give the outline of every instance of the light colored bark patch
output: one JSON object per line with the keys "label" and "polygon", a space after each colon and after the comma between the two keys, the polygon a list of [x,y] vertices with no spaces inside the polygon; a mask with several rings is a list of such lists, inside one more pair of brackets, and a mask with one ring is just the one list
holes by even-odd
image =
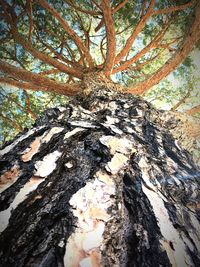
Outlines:
{"label": "light colored bark patch", "polygon": [[108,185],[114,185],[114,183],[111,175],[108,175],[105,171],[104,173],[101,169],[100,171],[98,171],[95,175],[96,178],[100,181]]}
{"label": "light colored bark patch", "polygon": [[38,152],[40,147],[42,143],[48,143],[53,135],[57,134],[58,133],[63,131],[65,129],[62,127],[53,127],[49,132],[45,132],[42,136],[36,138],[30,145],[30,147],[23,152],[22,160],[25,162],[30,161],[34,155]]}
{"label": "light colored bark patch", "polygon": [[53,172],[53,171],[56,167],[56,160],[60,157],[62,153],[58,151],[55,151],[45,156],[42,161],[37,161],[35,164],[36,171],[35,174],[36,176],[45,177],[49,175],[49,174]]}
{"label": "light colored bark patch", "polygon": [[41,143],[41,138],[36,138],[31,144],[29,149],[28,149],[29,151],[23,155],[21,156],[23,157],[21,157],[24,162],[30,161],[32,158],[38,151],[40,147]]}
{"label": "light colored bark patch", "polygon": [[92,123],[91,123],[87,121],[80,121],[82,120],[77,121],[73,120],[75,121],[71,121],[70,123],[72,126],[86,128],[97,128],[97,126]]}
{"label": "light colored bark patch", "polygon": [[119,170],[126,166],[128,161],[128,157],[127,157],[124,155],[120,153],[116,153],[111,160],[106,166],[106,170],[112,173],[112,174],[116,174],[120,171]]}
{"label": "light colored bark patch", "polygon": [[80,127],[76,128],[71,131],[66,133],[64,137],[64,140],[69,138],[77,133],[86,130],[83,128],[78,128]]}
{"label": "light colored bark patch", "polygon": [[[172,266],[183,267],[187,266],[187,267],[193,265],[187,253],[187,251],[184,240],[181,239],[178,230],[174,228],[174,227],[169,217],[168,212],[164,204],[163,200],[156,190],[152,184],[152,188],[153,187],[155,191],[152,191],[152,190],[148,188],[143,184],[142,187],[143,191],[149,200],[153,209],[155,216],[157,219],[160,230],[164,240],[160,240],[164,250],[166,251],[169,259],[172,265]],[[145,183],[148,178],[146,176]]]}
{"label": "light colored bark patch", "polygon": [[53,127],[43,139],[42,137],[42,142],[48,143],[50,140],[52,136],[63,131],[65,129],[62,127]]}
{"label": "light colored bark patch", "polygon": [[29,193],[35,190],[42,181],[44,181],[44,179],[42,179],[39,177],[37,177],[33,176],[30,180],[30,181],[26,183],[24,187],[22,188],[21,189],[9,207],[9,208],[1,212],[0,213],[0,232],[3,232],[8,225],[12,210],[14,210],[20,203],[24,201]]}
{"label": "light colored bark patch", "polygon": [[16,165],[12,167],[11,170],[10,170],[6,172],[2,175],[0,177],[0,193],[1,193],[13,184],[14,184],[21,174],[21,170],[20,170],[19,166]]}
{"label": "light colored bark patch", "polygon": [[17,144],[25,139],[35,132],[45,127],[43,126],[39,126],[41,127],[35,128],[30,130],[25,134],[16,139],[13,143],[5,147],[4,149],[0,150],[0,156],[1,156],[7,153],[13,149]]}
{"label": "light colored bark patch", "polygon": [[74,194],[70,200],[70,204],[71,204],[73,208],[73,212],[74,216],[78,219],[77,227],[74,233],[70,237],[67,242],[66,247],[66,252],[64,257],[64,261],[65,267],[90,267],[88,266],[97,267],[101,267],[101,248],[103,240],[103,235],[105,227],[105,223],[109,220],[111,215],[108,212],[108,208],[112,206],[113,201],[111,195],[115,194],[115,187],[114,183],[109,180],[112,178],[108,178],[106,173],[100,171],[95,174],[95,180],[87,183],[85,187],[81,188],[78,192]]}
{"label": "light colored bark patch", "polygon": [[112,136],[103,136],[99,139],[102,144],[106,146],[110,149],[110,153],[113,155],[117,152],[124,154],[128,154],[132,153],[136,151],[134,147],[132,142],[128,139],[125,137],[119,138]]}
{"label": "light colored bark patch", "polygon": [[142,171],[142,177],[144,182],[142,186],[143,191],[149,200],[158,223],[163,239],[159,240],[163,248],[167,253],[169,259],[172,265],[172,266],[183,267],[193,266],[189,256],[188,257],[186,245],[192,250],[194,250],[194,247],[190,240],[185,236],[181,236],[179,232],[173,225],[169,217],[168,211],[163,202],[168,200],[158,191],[157,187],[153,185],[149,176],[148,171],[150,167],[146,161],[144,157],[139,161],[139,165]]}

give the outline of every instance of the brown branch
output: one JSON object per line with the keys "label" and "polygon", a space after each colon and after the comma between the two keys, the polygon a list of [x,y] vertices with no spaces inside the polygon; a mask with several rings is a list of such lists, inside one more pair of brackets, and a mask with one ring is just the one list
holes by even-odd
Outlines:
{"label": "brown branch", "polygon": [[[125,7],[125,4],[130,0],[125,0],[117,6],[112,10],[111,11],[112,14],[116,13],[116,12],[122,8],[124,5]],[[95,32],[98,32],[104,25],[105,23],[104,18],[103,16],[101,20],[95,29]]]}
{"label": "brown branch", "polygon": [[143,3],[141,13],[141,17],[143,17],[146,10],[146,5],[147,7],[148,0],[144,0]]}
{"label": "brown branch", "polygon": [[[0,92],[1,95],[6,98],[12,102],[14,102],[20,109],[24,110],[24,106],[23,106],[17,101],[9,94],[7,94],[5,95]],[[30,114],[33,119],[34,119],[38,118],[36,116],[30,108],[28,109],[27,110],[29,114]],[[3,91],[5,92],[4,88]]]}
{"label": "brown branch", "polygon": [[149,8],[146,14],[142,17],[140,21],[131,35],[128,39],[125,45],[125,46],[117,56],[116,55],[115,62],[116,64],[120,62],[120,60],[124,58],[130,50],[138,35],[143,29],[145,27],[147,20],[151,17],[155,3],[155,0],[152,0],[150,4]]}
{"label": "brown branch", "polygon": [[10,118],[8,118],[8,117],[3,115],[1,111],[0,117],[4,120],[9,124],[12,126],[14,126],[19,132],[24,130],[23,129],[21,126],[22,125],[20,125]]}
{"label": "brown branch", "polygon": [[51,5],[45,0],[39,0],[40,5],[49,11],[60,23],[64,29],[76,44],[78,48],[82,51],[86,58],[89,65],[89,67],[94,67],[94,63],[91,55],[87,48],[84,44],[81,39],[76,33],[69,25]]}
{"label": "brown branch", "polygon": [[184,112],[187,114],[192,116],[197,113],[200,112],[200,105],[198,105]]}
{"label": "brown branch", "polygon": [[112,10],[112,14],[114,14],[115,13],[127,4],[129,0],[124,0],[123,2],[118,5]]}
{"label": "brown branch", "polygon": [[184,60],[192,50],[197,42],[200,38],[200,15],[199,17],[200,11],[200,2],[198,2],[195,9],[195,15],[193,24],[190,30],[190,31],[185,39],[183,44],[181,48],[167,61],[163,67],[162,67],[154,74],[148,79],[140,83],[135,87],[131,88],[129,88],[129,92],[137,94],[141,94],[148,91],[151,87],[157,84],[164,78],[178,67]]}
{"label": "brown branch", "polygon": [[104,67],[105,74],[108,78],[110,76],[113,66],[115,58],[116,48],[116,37],[114,21],[112,15],[112,11],[110,5],[110,1],[104,0],[102,0],[102,5],[103,13],[106,29],[107,47],[106,59]]}
{"label": "brown branch", "polygon": [[[59,59],[64,62],[70,65],[75,69],[81,72],[83,71],[83,69],[81,65],[74,61],[71,61],[67,59],[64,57],[53,48],[45,42],[38,36],[40,35],[37,35],[38,40],[40,41],[43,46],[44,46],[51,52]],[[60,48],[60,45],[59,46]]]}
{"label": "brown branch", "polygon": [[29,15],[29,32],[28,39],[30,42],[32,38],[33,26],[33,21],[32,6],[32,0],[27,0],[27,7]]}
{"label": "brown branch", "polygon": [[103,43],[106,38],[106,36],[104,36],[101,41],[100,45],[100,49],[101,53],[103,59],[106,60],[106,57],[103,50],[105,49],[103,47],[105,43]]}
{"label": "brown branch", "polygon": [[47,87],[46,89],[42,89],[42,88],[43,87],[38,85],[38,86],[31,83],[20,81],[15,80],[8,77],[0,77],[0,84],[5,84],[13,86],[17,88],[23,89],[26,90],[41,91],[39,90],[44,91],[48,91]]}
{"label": "brown branch", "polygon": [[133,70],[139,70],[146,65],[147,65],[152,62],[156,59],[158,58],[158,56],[162,53],[158,53],[158,54],[149,59],[146,60],[146,61],[139,63],[138,64],[134,66],[130,66],[128,69],[135,71]]}
{"label": "brown branch", "polygon": [[[76,94],[79,90],[79,88],[75,85],[69,85],[57,82],[41,75],[39,74],[33,73],[28,71],[11,65],[5,62],[0,61],[0,71],[7,74],[11,77],[18,80],[27,82],[28,83],[24,85],[30,86],[31,85],[33,86],[31,87],[44,88],[40,90],[42,90],[46,89],[46,91],[53,92],[66,95],[72,96]],[[26,89],[24,86],[22,88]],[[0,81],[2,81],[1,77]],[[4,82],[6,82],[5,79]],[[27,88],[30,89],[32,88]]]}
{"label": "brown branch", "polygon": [[154,37],[152,41],[139,52],[133,57],[131,59],[127,60],[120,65],[120,66],[113,69],[112,74],[114,74],[121,71],[125,70],[131,66],[131,65],[135,63],[143,56],[149,52],[153,49],[157,48],[161,45],[159,43],[162,38],[166,32],[171,22],[171,20],[169,20],[165,25],[164,23],[163,27],[159,33]]}
{"label": "brown branch", "polygon": [[29,43],[22,37],[18,31],[14,21],[13,22],[9,15],[10,14],[6,14],[6,18],[11,27],[11,31],[16,42],[17,42],[20,44],[29,52],[35,57],[48,64],[52,65],[56,68],[63,72],[68,73],[76,77],[80,78],[82,77],[82,73],[61,63],[47,55],[47,54],[42,53],[37,50]]}
{"label": "brown branch", "polygon": [[[35,57],[48,64],[52,65],[61,71],[72,75],[76,77],[81,78],[82,77],[82,73],[77,70],[70,68],[64,64],[63,64],[56,60],[46,54],[42,53],[37,50],[29,43],[22,37],[18,31],[15,21],[16,19],[16,14],[13,14],[13,10],[10,10],[10,13],[7,12],[8,8],[7,5],[5,5],[4,1],[1,0],[1,3],[3,3],[6,19],[8,23],[9,23],[11,27],[11,31],[15,40],[20,44]],[[13,18],[14,16],[14,20]]]}
{"label": "brown branch", "polygon": [[104,25],[105,23],[104,18],[103,16],[99,23],[95,29],[95,32],[98,32]]}
{"label": "brown branch", "polygon": [[71,3],[73,2],[69,0],[65,0],[65,2],[76,10],[89,15],[96,16],[100,15],[101,13],[96,11],[88,10],[84,9],[79,6],[78,6],[73,3]]}
{"label": "brown branch", "polygon": [[169,110],[174,111],[178,108],[178,107],[185,103],[186,99],[190,97],[191,90],[188,90],[187,94],[176,103],[176,105],[175,105]]}
{"label": "brown branch", "polygon": [[80,29],[84,31],[83,32],[85,37],[85,45],[87,48],[89,52],[90,49],[90,38],[89,34],[91,27],[91,21],[90,19],[90,24],[88,29],[85,28],[82,17],[81,17],[77,11],[75,11],[76,15],[77,18],[80,24]]}
{"label": "brown branch", "polygon": [[[72,61],[69,60],[66,60],[70,63],[68,64],[72,64],[73,61],[73,63],[74,65],[76,61],[75,58],[75,54],[74,52],[67,43],[66,41],[67,41],[65,36],[63,34],[62,38],[56,33],[55,32],[50,30],[51,29],[42,29],[44,30],[46,34],[54,36],[54,37],[59,39],[61,43],[64,43],[62,44],[66,46],[65,47],[68,52],[70,57],[71,57]],[[40,31],[40,29],[38,25],[36,24],[39,31]],[[40,41],[41,43],[41,39],[39,37],[39,35],[37,35],[40,40]],[[65,39],[65,43],[64,41]]]}
{"label": "brown branch", "polygon": [[98,9],[99,7],[99,10],[102,10],[101,6],[97,3],[98,2],[94,0],[90,0],[97,6]]}
{"label": "brown branch", "polygon": [[[25,67],[23,63],[17,58],[16,49],[17,48],[15,48],[15,52],[14,53],[10,52],[5,47],[1,47],[1,49],[7,53],[10,57],[7,57],[3,56],[2,59],[11,60],[17,63],[23,68],[25,69]],[[14,45],[14,47],[17,47],[15,45]]]}
{"label": "brown branch", "polygon": [[155,10],[153,11],[153,15],[165,14],[174,12],[183,10],[194,5],[196,1],[197,0],[193,0],[185,4],[178,6],[174,6],[172,7],[159,10]]}
{"label": "brown branch", "polygon": [[[0,92],[1,95],[10,101],[15,103],[19,108],[23,110],[24,108],[22,105],[11,96],[9,95],[11,94],[2,94],[2,92]],[[5,92],[5,91],[3,88],[2,90]]]}
{"label": "brown branch", "polygon": [[51,70],[47,70],[39,72],[40,75],[45,75],[58,74],[60,71],[57,69],[49,69]]}
{"label": "brown branch", "polygon": [[35,120],[39,117],[32,111],[31,107],[31,103],[29,95],[27,91],[25,90],[23,90],[24,93],[26,97],[27,110],[29,114],[30,114],[34,121]]}

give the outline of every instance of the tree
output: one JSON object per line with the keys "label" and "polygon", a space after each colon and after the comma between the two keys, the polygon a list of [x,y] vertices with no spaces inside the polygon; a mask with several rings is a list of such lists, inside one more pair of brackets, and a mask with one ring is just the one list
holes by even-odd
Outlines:
{"label": "tree", "polygon": [[[0,252],[1,266],[92,266],[199,266],[200,260],[199,242],[199,170],[188,152],[181,147],[166,128],[178,128],[179,122],[174,116],[165,118],[165,113],[155,110],[150,104],[138,97],[127,93],[143,94],[174,70],[186,57],[200,38],[200,1],[178,1],[177,6],[171,1],[107,1],[65,1],[1,1],[3,34],[1,41],[7,49],[2,49],[2,56],[4,60],[0,62],[1,82],[24,89],[41,90],[69,96],[77,96],[64,108],[55,108],[47,111],[43,118],[38,119],[33,128],[21,134],[1,149],[1,221]],[[130,85],[126,88],[110,79],[116,75],[116,79],[122,78]],[[132,83],[129,77],[134,77]]]}

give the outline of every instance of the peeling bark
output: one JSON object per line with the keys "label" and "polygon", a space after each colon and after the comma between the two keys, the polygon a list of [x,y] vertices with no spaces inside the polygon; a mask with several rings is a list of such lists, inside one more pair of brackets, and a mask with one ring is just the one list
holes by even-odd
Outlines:
{"label": "peeling bark", "polygon": [[42,266],[66,266],[164,266],[200,266],[199,189],[199,169],[194,163],[190,154],[179,146],[163,123],[162,113],[140,98],[108,89],[102,84],[98,89],[86,97],[80,94],[64,107],[47,110],[42,118],[37,120],[34,128],[19,136],[0,150],[1,181],[8,181],[9,185],[2,190],[0,197],[0,219],[2,227],[0,238],[0,267]]}

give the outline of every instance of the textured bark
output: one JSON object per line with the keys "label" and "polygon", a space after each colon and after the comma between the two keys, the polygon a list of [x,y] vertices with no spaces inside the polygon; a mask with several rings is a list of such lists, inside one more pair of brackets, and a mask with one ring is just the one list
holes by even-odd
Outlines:
{"label": "textured bark", "polygon": [[[163,124],[162,114],[141,98],[111,90],[102,85],[89,96],[79,95],[64,108],[56,108],[47,110],[43,117],[36,121],[34,128],[16,137],[12,142],[5,145],[1,150],[1,184],[0,207],[1,213],[0,258],[0,266],[4,267],[15,266],[54,266],[181,266],[200,266],[199,197],[199,170],[193,161],[189,153],[180,147]],[[98,225],[104,225],[104,229],[99,246],[90,246],[83,237],[85,233],[78,234],[80,229],[77,215],[83,200],[91,197],[91,192],[80,193],[91,184],[98,191],[91,198],[93,215],[86,208],[82,214],[86,219],[86,215]],[[75,257],[76,263],[69,262],[66,250],[71,245]],[[108,209],[103,213],[97,212],[100,204],[108,205]],[[74,235],[83,238],[75,243],[70,243]],[[92,241],[96,241],[98,234],[92,233]],[[96,202],[97,197],[105,194]],[[108,195],[104,190],[110,190]]]}

